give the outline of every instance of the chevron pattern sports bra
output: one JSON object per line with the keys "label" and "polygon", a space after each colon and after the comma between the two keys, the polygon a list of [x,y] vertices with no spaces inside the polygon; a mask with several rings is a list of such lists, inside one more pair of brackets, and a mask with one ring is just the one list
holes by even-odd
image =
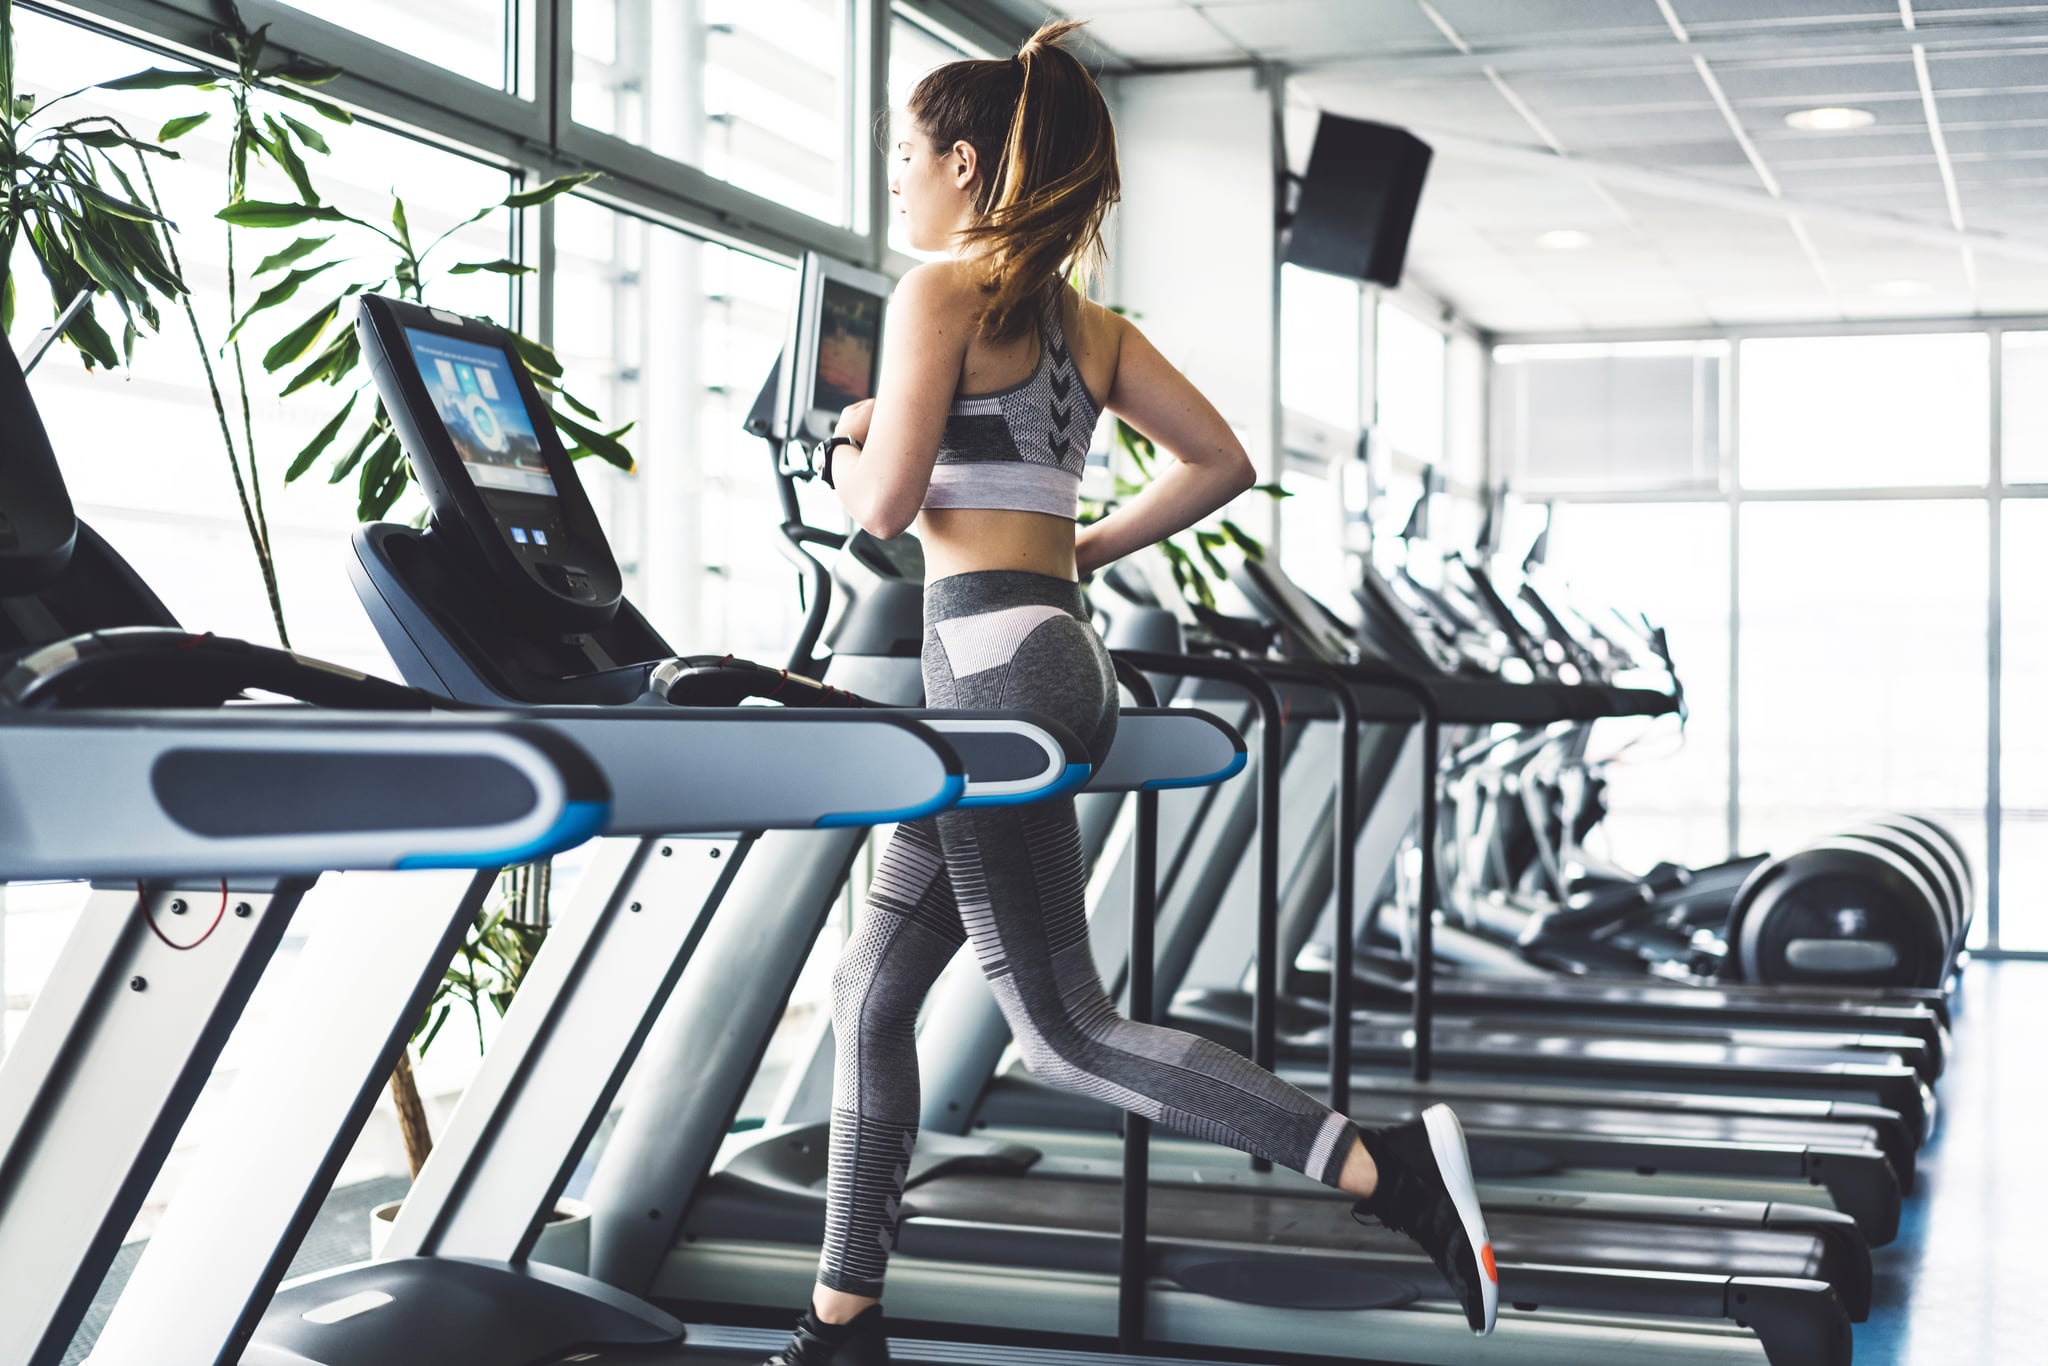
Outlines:
{"label": "chevron pattern sports bra", "polygon": [[1040,325],[1040,360],[1030,375],[1015,385],[990,393],[956,395],[942,433],[935,468],[922,506],[929,508],[965,508],[1032,511],[1072,519],[1078,516],[1081,476],[1100,412],[1079,374],[1065,339],[1056,302]]}

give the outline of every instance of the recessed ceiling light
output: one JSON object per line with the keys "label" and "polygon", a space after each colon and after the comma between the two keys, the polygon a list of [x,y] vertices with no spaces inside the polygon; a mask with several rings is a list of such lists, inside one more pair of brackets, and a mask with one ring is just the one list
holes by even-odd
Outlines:
{"label": "recessed ceiling light", "polygon": [[1878,283],[1872,287],[1874,293],[1890,297],[1907,297],[1923,295],[1931,292],[1931,287],[1922,281],[1907,279],[1897,279]]}
{"label": "recessed ceiling light", "polygon": [[1550,230],[1542,233],[1536,239],[1538,245],[1544,248],[1554,250],[1575,250],[1584,248],[1592,242],[1591,235],[1583,230],[1566,228]]}
{"label": "recessed ceiling light", "polygon": [[1794,111],[1784,117],[1788,126],[1801,131],[1826,132],[1848,131],[1869,127],[1876,122],[1876,115],[1868,109],[1848,107],[1820,107]]}

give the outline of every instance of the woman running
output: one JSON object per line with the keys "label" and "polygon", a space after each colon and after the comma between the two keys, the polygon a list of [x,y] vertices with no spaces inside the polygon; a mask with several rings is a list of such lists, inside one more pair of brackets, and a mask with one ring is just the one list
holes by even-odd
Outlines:
{"label": "woman running", "polygon": [[[895,148],[891,191],[914,248],[948,255],[906,273],[891,297],[878,398],[847,409],[818,459],[857,524],[884,540],[917,525],[928,573],[922,665],[928,707],[1024,708],[1057,718],[1103,760],[1117,725],[1117,684],[1076,579],[1204,519],[1253,485],[1253,466],[1221,415],[1126,319],[1084,298],[1066,281],[1100,265],[1102,224],[1120,188],[1112,119],[1091,75],[1062,43],[1078,22],[1044,25],[1011,59],[954,61],[925,75],[910,97],[907,135]],[[825,1245],[811,1305],[788,1345],[764,1366],[875,1366],[888,1360],[879,1301],[920,1114],[914,1027],[920,1005],[946,962],[970,940],[1030,1071],[1045,1082],[1121,1107],[1170,1128],[1266,1158],[1354,1196],[1353,1217],[1401,1230],[1429,1253],[1479,1334],[1492,1330],[1498,1289],[1459,1123],[1442,1105],[1401,1126],[1371,1132],[1213,1041],[1120,1018],[1095,972],[1087,938],[1084,864],[1072,801],[956,811],[896,829],[832,981],[836,1059]],[[1109,517],[1076,530],[1081,472],[1099,414],[1112,411],[1175,458],[1154,482]]]}

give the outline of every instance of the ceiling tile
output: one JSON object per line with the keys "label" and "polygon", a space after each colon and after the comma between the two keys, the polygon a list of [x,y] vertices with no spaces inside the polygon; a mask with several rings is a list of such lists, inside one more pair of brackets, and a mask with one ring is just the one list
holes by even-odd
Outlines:
{"label": "ceiling tile", "polygon": [[1652,0],[1434,0],[1434,5],[1465,41],[1480,46],[1521,39],[1554,39],[1562,34],[1574,38],[1596,33],[1620,39],[1671,35]]}
{"label": "ceiling tile", "polygon": [[1232,38],[1267,57],[1336,60],[1349,56],[1453,53],[1456,49],[1410,0],[1198,0],[1199,11]]}
{"label": "ceiling tile", "polygon": [[1892,57],[1864,57],[1775,61],[1766,63],[1714,62],[1714,74],[1729,97],[1734,103],[1821,104],[1889,93],[1902,98],[1919,99],[1917,76],[1909,54]]}
{"label": "ceiling tile", "polygon": [[1897,4],[1886,4],[1879,0],[1672,0],[1672,7],[1684,25],[1704,31],[1725,31],[1794,26],[1899,23]]}
{"label": "ceiling tile", "polygon": [[1088,28],[1093,37],[1127,59],[1140,64],[1243,59],[1245,51],[1195,11],[1183,7],[1108,12],[1092,18]]}
{"label": "ceiling tile", "polygon": [[1927,55],[1930,82],[1938,95],[1946,91],[1995,91],[2011,87],[2030,87],[2048,89],[2048,45],[2036,44],[1999,52],[1974,51],[1967,54],[1946,54],[1932,49]]}

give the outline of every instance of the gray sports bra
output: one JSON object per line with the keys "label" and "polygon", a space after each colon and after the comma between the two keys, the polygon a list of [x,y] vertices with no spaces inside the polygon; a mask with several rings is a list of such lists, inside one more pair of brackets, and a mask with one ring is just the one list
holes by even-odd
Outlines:
{"label": "gray sports bra", "polygon": [[1078,517],[1081,476],[1100,412],[1072,360],[1055,302],[1040,325],[1040,358],[1032,373],[1017,384],[989,393],[956,395],[942,433],[936,462],[923,505],[927,508],[973,508],[1039,512],[1070,519]]}

